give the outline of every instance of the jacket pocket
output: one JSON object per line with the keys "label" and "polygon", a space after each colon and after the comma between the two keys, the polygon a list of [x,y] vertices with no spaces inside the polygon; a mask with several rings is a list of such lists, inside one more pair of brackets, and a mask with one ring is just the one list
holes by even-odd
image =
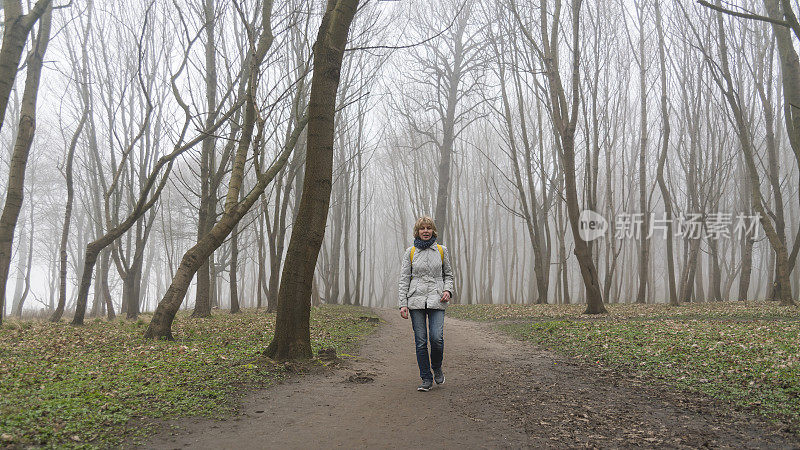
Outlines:
{"label": "jacket pocket", "polygon": [[442,295],[444,291],[444,281],[440,279],[437,279],[436,281],[436,285],[437,293],[440,295]]}
{"label": "jacket pocket", "polygon": [[418,284],[416,279],[412,278],[410,282],[408,291],[406,297],[409,298],[413,296],[417,293],[417,288]]}

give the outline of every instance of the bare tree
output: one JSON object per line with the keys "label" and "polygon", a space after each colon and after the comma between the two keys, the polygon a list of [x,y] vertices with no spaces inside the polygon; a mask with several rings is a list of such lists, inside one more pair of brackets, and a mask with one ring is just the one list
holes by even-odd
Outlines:
{"label": "bare tree", "polygon": [[51,321],[60,320],[66,303],[67,293],[67,249],[74,197],[73,166],[75,152],[80,137],[89,118],[90,108],[90,103],[85,86],[89,84],[88,71],[88,40],[92,26],[93,2],[89,1],[87,5],[87,17],[81,40],[81,57],[79,61],[76,50],[68,43],[74,77],[76,81],[77,89],[82,107],[82,111],[75,130],[70,141],[64,169],[67,189],[67,196],[61,237],[60,252],[60,277],[58,306],[51,316]]}
{"label": "bare tree", "polygon": [[[110,223],[105,234],[87,245],[85,258],[80,281],[75,314],[72,323],[78,325],[83,323],[89,291],[92,279],[92,272],[100,252],[129,230],[157,201],[166,184],[176,158],[202,141],[208,134],[213,133],[230,119],[244,103],[244,98],[237,99],[225,113],[221,114],[212,126],[204,129],[194,138],[186,140],[186,136],[189,126],[192,122],[192,113],[186,103],[181,97],[176,81],[187,65],[189,49],[198,37],[189,35],[188,30],[184,29],[187,49],[178,69],[170,78],[170,84],[175,100],[183,110],[185,119],[180,129],[174,146],[171,152],[164,155],[154,162],[149,172],[141,184],[138,197],[133,200],[133,207],[127,216],[115,225]],[[128,154],[147,129],[148,121],[145,121],[132,141],[122,153]],[[147,110],[149,114],[153,107],[152,103],[147,96]],[[111,184],[115,184],[121,172],[118,168]],[[140,78],[140,89],[146,93],[146,87]],[[104,201],[109,202],[109,194]],[[142,28],[147,26],[146,20]],[[109,193],[113,186],[109,186]],[[106,212],[110,207],[106,206]]]}
{"label": "bare tree", "polygon": [[666,50],[662,20],[661,5],[661,0],[655,0],[654,4],[656,29],[658,38],[658,49],[661,91],[661,113],[662,119],[661,148],[656,175],[657,180],[664,204],[666,227],[666,246],[667,272],[669,295],[669,303],[676,306],[678,302],[675,279],[673,239],[673,222],[672,199],[666,184],[664,174],[669,146],[669,141],[671,129],[670,124],[667,77]]}
{"label": "bare tree", "polygon": [[[650,210],[648,203],[647,184],[647,172],[646,157],[648,153],[648,120],[647,97],[647,69],[650,62],[646,61],[645,44],[645,0],[634,1],[639,37],[635,53],[633,43],[628,33],[628,41],[635,60],[639,69],[640,131],[638,166],[639,182],[639,211],[641,215],[643,232],[639,234],[639,259],[638,264],[639,284],[636,299],[636,303],[645,303],[647,290],[650,247],[650,243],[646,232],[649,230]],[[628,32],[627,26],[628,20],[624,20],[626,32]]]}
{"label": "bare tree", "polygon": [[[580,234],[580,213],[576,182],[575,155],[575,137],[580,96],[580,46],[579,33],[581,0],[571,0],[571,20],[572,34],[571,45],[573,56],[571,67],[571,96],[567,98],[560,73],[559,60],[559,34],[562,5],[561,0],[555,0],[552,12],[548,11],[547,2],[543,2],[540,8],[540,40],[535,39],[523,22],[513,1],[511,3],[513,12],[528,42],[534,49],[542,62],[547,80],[549,101],[548,105],[552,122],[557,134],[559,155],[563,165],[566,206],[574,242],[574,252],[577,258],[586,291],[586,313],[594,314],[607,312],[603,304],[598,275],[591,253],[591,249]],[[552,25],[549,19],[552,14]]]}
{"label": "bare tree", "polygon": [[[548,180],[542,176],[537,178],[537,167],[545,168],[541,122],[541,108],[537,97],[529,98],[524,95],[526,85],[518,68],[529,60],[526,55],[518,56],[520,51],[515,40],[498,36],[490,36],[489,41],[497,59],[497,73],[500,89],[502,108],[494,108],[504,121],[504,129],[502,133],[507,148],[506,153],[511,164],[511,172],[513,176],[508,178],[518,193],[519,211],[513,210],[515,214],[519,214],[524,221],[533,250],[535,280],[538,293],[536,303],[547,303],[549,294],[550,263],[549,222],[548,213],[550,200],[547,191]],[[536,102],[536,123],[531,123],[534,119],[528,117],[526,104],[531,101]],[[507,24],[499,30],[504,35],[512,35],[512,24]],[[511,94],[506,87],[510,80],[513,90]],[[529,67],[528,70],[535,71],[536,67]],[[537,141],[539,151],[537,156]]]}
{"label": "bare tree", "polygon": [[461,3],[452,1],[431,3],[418,13],[420,34],[430,35],[441,29],[442,23],[451,22],[447,28],[437,33],[439,37],[414,48],[413,61],[418,68],[415,72],[403,74],[409,78],[402,83],[415,89],[417,94],[407,93],[403,99],[405,103],[394,108],[407,122],[413,131],[421,136],[426,144],[433,144],[438,151],[436,199],[434,216],[440,238],[445,238],[449,235],[450,215],[451,168],[455,143],[461,133],[480,116],[473,113],[478,102],[469,102],[469,98],[481,87],[479,71],[482,63],[480,56],[483,44],[479,33],[470,30],[472,0]]}
{"label": "bare tree", "polygon": [[[732,114],[747,169],[749,181],[753,198],[761,199],[760,187],[761,183],[753,152],[752,138],[746,121],[737,89],[731,75],[725,29],[721,13],[717,12],[716,21],[719,42],[719,55],[721,62],[720,66],[715,66],[713,61],[708,54],[704,52],[707,64],[712,65],[711,72],[714,81],[722,92]],[[767,212],[762,200],[754,202],[754,208],[759,214],[759,220],[775,253],[776,263],[776,290],[778,298],[783,305],[794,305],[791,292],[789,256],[785,242],[781,240],[772,218]]]}
{"label": "bare tree", "polygon": [[[223,215],[207,234],[203,236],[198,243],[185,253],[168,289],[158,306],[145,334],[146,338],[172,339],[171,325],[193,277],[206,258],[221,245],[234,228],[260,197],[269,183],[274,179],[287,162],[309,117],[304,115],[298,122],[277,158],[267,170],[262,172],[256,158],[257,183],[240,201],[239,198],[242,193],[246,160],[251,147],[259,149],[263,138],[264,120],[257,120],[256,93],[259,76],[259,68],[274,40],[271,25],[272,1],[267,0],[262,3],[261,14],[261,31],[257,41],[250,43],[254,50],[249,73],[244,118],[236,152]],[[295,116],[299,114],[298,108],[299,94],[292,103]],[[258,135],[253,136],[258,121]]]}

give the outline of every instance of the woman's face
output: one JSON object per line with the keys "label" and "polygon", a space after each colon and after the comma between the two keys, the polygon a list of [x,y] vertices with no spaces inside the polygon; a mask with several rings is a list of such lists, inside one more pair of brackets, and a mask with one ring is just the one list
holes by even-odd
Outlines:
{"label": "woman's face", "polygon": [[424,240],[429,240],[433,235],[433,229],[431,225],[425,224],[423,224],[419,230],[418,232],[421,239]]}

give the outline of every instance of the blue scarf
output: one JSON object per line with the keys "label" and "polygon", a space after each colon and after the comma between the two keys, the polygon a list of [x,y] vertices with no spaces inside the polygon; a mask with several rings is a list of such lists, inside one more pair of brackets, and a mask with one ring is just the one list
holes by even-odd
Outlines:
{"label": "blue scarf", "polygon": [[414,239],[414,246],[420,250],[424,250],[428,248],[433,245],[436,241],[436,236],[432,236],[429,240],[422,240],[422,239],[418,237]]}

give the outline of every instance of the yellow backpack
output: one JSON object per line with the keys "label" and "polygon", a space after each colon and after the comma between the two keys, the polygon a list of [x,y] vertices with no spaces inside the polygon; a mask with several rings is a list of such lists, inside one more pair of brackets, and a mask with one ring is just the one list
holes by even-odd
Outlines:
{"label": "yellow backpack", "polygon": [[[436,245],[441,256],[442,264],[444,259],[443,248],[441,245],[437,244]],[[417,247],[412,246],[410,254],[410,258],[413,266],[413,260],[416,248]]]}

